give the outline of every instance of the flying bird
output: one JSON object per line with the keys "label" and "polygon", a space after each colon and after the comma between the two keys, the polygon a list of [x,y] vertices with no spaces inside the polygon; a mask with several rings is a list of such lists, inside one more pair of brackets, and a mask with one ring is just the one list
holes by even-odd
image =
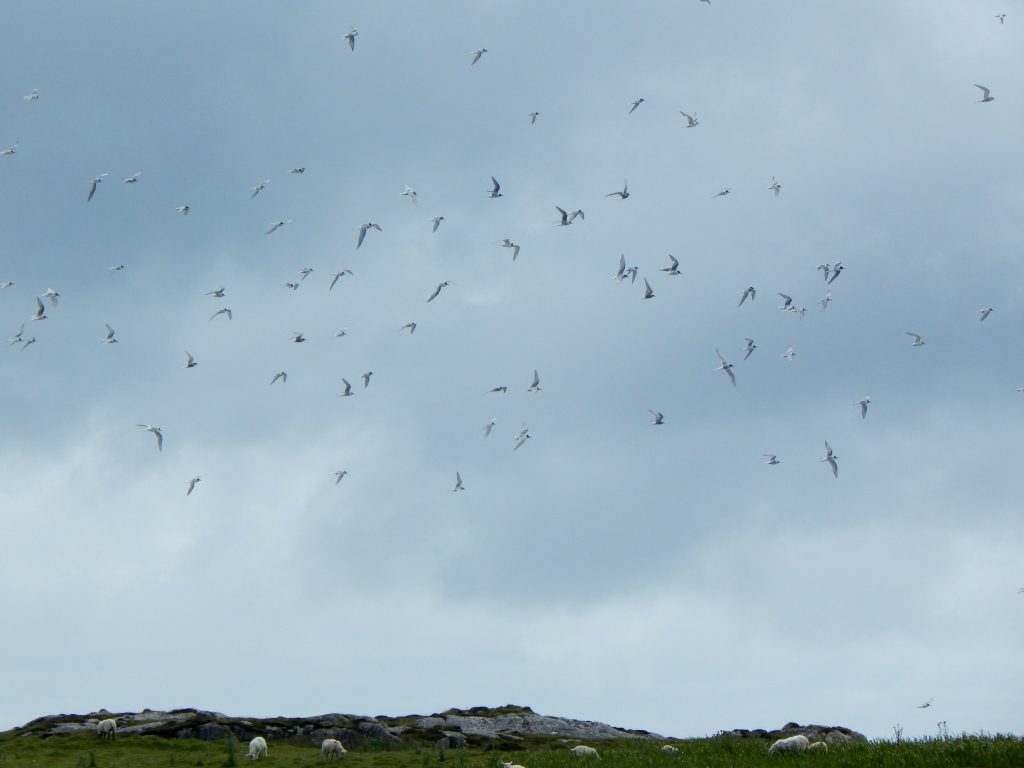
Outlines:
{"label": "flying bird", "polygon": [[335,337],[336,338],[342,337],[347,335],[347,328],[340,330],[336,332]]}
{"label": "flying bird", "polygon": [[786,294],[780,293],[776,293],[784,300],[784,304],[778,308],[781,310],[789,310],[792,305],[792,298]]}
{"label": "flying bird", "polygon": [[24,96],[23,99],[26,103],[37,101],[39,97],[39,93],[38,89],[33,89],[30,94]]}
{"label": "flying bird", "polygon": [[11,337],[7,341],[8,345],[12,345],[20,343],[23,341],[22,336],[24,332],[24,324],[21,324],[17,332]]}
{"label": "flying bird", "polygon": [[47,319],[45,312],[45,308],[42,302],[39,297],[35,297],[36,305],[36,311],[31,320],[43,320]]}
{"label": "flying bird", "polygon": [[615,196],[619,196],[623,200],[627,199],[630,195],[628,191],[628,180],[624,180],[624,187],[622,191],[616,191],[605,195],[606,197]]}
{"label": "flying bird", "polygon": [[496,419],[491,419],[483,426],[484,436],[485,438],[489,436],[492,430],[496,423]]}
{"label": "flying bird", "polygon": [[494,393],[500,392],[503,393],[507,393],[507,386],[497,386],[488,391]]}
{"label": "flying bird", "polygon": [[747,360],[752,353],[757,347],[753,339],[745,338],[746,344],[744,349],[745,355],[744,360]]}
{"label": "flying bird", "polygon": [[215,298],[223,298],[225,294],[225,288],[222,286],[204,294],[211,296]]}
{"label": "flying bird", "polygon": [[650,413],[654,416],[654,420],[651,425],[664,425],[664,417],[662,413],[649,409],[648,409]]}
{"label": "flying bird", "polygon": [[186,495],[191,495],[197,483],[201,481],[201,476],[197,476],[193,478],[188,482],[188,487]]}
{"label": "flying bird", "polygon": [[91,200],[94,195],[98,185],[102,182],[103,178],[109,175],[108,173],[104,173],[92,179],[89,184],[87,196],[87,202]]}
{"label": "flying bird", "polygon": [[354,51],[355,43],[355,39],[359,34],[358,30],[354,27],[352,27],[349,32],[344,35],[344,38],[348,43],[351,51]]}
{"label": "flying bird", "polygon": [[488,49],[484,48],[474,50],[469,54],[473,56],[473,58],[470,65],[473,65],[479,61],[483,54],[488,52]]}
{"label": "flying bird", "polygon": [[978,310],[979,316],[979,322],[983,322],[994,310],[992,307],[987,307],[982,309]]}
{"label": "flying bird", "polygon": [[[999,14],[995,16],[999,21],[1001,25],[1004,24],[1006,15],[1004,12],[1003,14]],[[27,101],[29,97],[25,97]]]}
{"label": "flying bird", "polygon": [[778,465],[780,462],[776,455],[770,454],[762,454],[767,459],[763,463],[767,465]]}
{"label": "flying bird", "polygon": [[118,265],[107,268],[111,273],[116,272],[124,270],[126,267],[123,263]]}
{"label": "flying bird", "polygon": [[297,271],[302,276],[301,279],[304,280],[315,270],[310,267],[304,267]]}
{"label": "flying bird", "polygon": [[382,231],[381,227],[374,223],[370,222],[360,226],[358,231],[357,244],[357,249],[361,246],[368,230],[372,228],[378,231]]}
{"label": "flying bird", "polygon": [[270,386],[280,379],[283,383],[287,383],[287,373],[283,371],[275,373],[270,382]]}
{"label": "flying bird", "polygon": [[268,235],[276,231],[287,224],[292,222],[292,220],[282,220],[271,224],[270,230],[267,230],[265,234]]}
{"label": "flying bird", "polygon": [[671,276],[676,276],[682,273],[678,270],[679,262],[672,254],[668,254],[671,263],[669,267],[660,268],[660,270]]}
{"label": "flying bird", "polygon": [[184,216],[188,215],[190,211],[190,205],[183,205],[179,206],[174,209],[179,213]]}
{"label": "flying bird", "polygon": [[413,322],[409,322],[400,327],[398,330],[401,331],[408,329],[411,336],[415,331],[418,323]]}
{"label": "flying bird", "polygon": [[218,316],[218,315],[225,314],[230,321],[233,316],[230,308],[222,308],[213,314],[210,319],[211,320]]}
{"label": "flying bird", "polygon": [[832,276],[828,279],[826,284],[829,285],[840,275],[844,268],[841,262],[836,262],[832,267]]}
{"label": "flying bird", "polygon": [[517,257],[520,250],[520,246],[512,242],[509,238],[505,238],[497,243],[503,247],[514,249],[513,250],[513,261],[515,261]]}
{"label": "flying bird", "polygon": [[792,362],[796,354],[792,346],[788,346],[786,351],[780,357],[786,358],[788,361]]}
{"label": "flying bird", "polygon": [[832,298],[831,291],[828,291],[824,297],[817,302],[821,307],[823,312],[831,302]]}
{"label": "flying bird", "polygon": [[501,186],[497,180],[494,176],[491,177],[492,183],[492,188],[489,192],[489,196],[492,198],[502,197],[503,195],[500,191]]}
{"label": "flying bird", "polygon": [[457,472],[456,483],[452,490],[454,492],[465,490],[461,476],[459,472]]}
{"label": "flying bird", "polygon": [[297,175],[301,175],[305,173],[306,168],[303,166],[299,167],[294,167],[289,170],[289,173]]}
{"label": "flying bird", "polygon": [[257,184],[251,188],[251,192],[250,199],[255,198],[265,187],[269,183],[270,179],[265,179]]}
{"label": "flying bird", "polygon": [[142,173],[141,170],[129,176],[121,179],[123,183],[128,184],[132,184],[137,183]]}
{"label": "flying bird", "polygon": [[621,283],[625,276],[626,265],[623,253],[620,257],[619,267],[616,274],[612,278],[616,283]]}
{"label": "flying bird", "polygon": [[734,387],[736,386],[736,378],[732,370],[733,366],[732,364],[727,362],[724,358],[716,347],[716,354],[720,361],[720,365],[715,370],[723,370],[729,377]]}
{"label": "flying bird", "polygon": [[741,306],[749,296],[752,301],[756,299],[756,290],[753,286],[749,286],[751,287],[746,288],[741,296],[741,300],[737,306]]}
{"label": "flying bird", "polygon": [[307,340],[301,332],[294,332],[290,340],[294,343],[302,343]]}
{"label": "flying bird", "polygon": [[656,297],[647,279],[645,277],[644,283],[645,281],[645,293],[642,299],[650,299]]}
{"label": "flying bird", "polygon": [[536,392],[541,391],[539,384],[539,375],[537,369],[535,369],[533,375],[533,379],[530,385],[527,389],[528,392]]}
{"label": "flying bird", "polygon": [[23,350],[37,341],[36,337],[32,337],[25,341],[23,346],[22,349]]}
{"label": "flying bird", "polygon": [[854,404],[860,407],[862,419],[866,417],[868,406],[871,402],[871,398],[868,396]]}
{"label": "flying bird", "polygon": [[344,391],[339,395],[344,397],[353,395],[352,389],[350,383],[344,378],[340,379],[344,385]]}
{"label": "flying bird", "polygon": [[916,708],[924,709],[927,708],[931,707],[932,703],[935,699],[933,698],[919,705],[918,704]]}
{"label": "flying bird", "polygon": [[443,288],[448,286],[451,284],[448,280],[438,284],[431,294],[427,299],[427,303],[429,303],[437,297]]}
{"label": "flying bird", "polygon": [[772,183],[768,189],[774,192],[775,197],[779,196],[781,190],[781,186],[774,176],[772,178]]}
{"label": "flying bird", "polygon": [[335,285],[339,279],[345,275],[353,275],[352,271],[348,269],[344,269],[333,273],[331,282],[328,290],[332,290]]}
{"label": "flying bird", "polygon": [[633,101],[630,109],[628,114],[632,114],[639,106],[639,105],[645,101],[645,98],[640,98]]}
{"label": "flying bird", "polygon": [[440,224],[446,218],[443,216],[438,216],[431,219],[433,226],[432,232],[436,232]]}
{"label": "flying bird", "polygon": [[905,334],[913,337],[913,341],[912,346],[916,347],[926,345],[921,335],[911,332],[905,332]]}
{"label": "flying bird", "polygon": [[528,428],[524,425],[517,436],[514,439],[516,443],[512,451],[518,450],[527,440],[531,438],[528,432]]}
{"label": "flying bird", "polygon": [[975,87],[981,89],[982,93],[982,98],[976,103],[981,103],[993,101],[995,99],[990,94],[990,89],[984,86],[979,84],[975,84]]}
{"label": "flying bird", "polygon": [[338,470],[333,473],[336,477],[336,485],[340,483],[344,476],[348,474],[348,470]]}
{"label": "flying bird", "polygon": [[186,350],[185,352],[187,359],[185,364],[182,368],[192,368],[198,366],[193,356]]}
{"label": "flying bird", "polygon": [[109,324],[105,324],[107,331],[105,338],[101,340],[101,343],[107,344],[118,343],[118,341],[115,337],[115,331]]}
{"label": "flying bird", "polygon": [[156,427],[146,424],[138,424],[138,426],[149,432],[153,433],[157,441],[158,451],[162,451],[163,435],[160,427]]}
{"label": "flying bird", "polygon": [[368,371],[363,373],[361,377],[364,382],[364,389],[367,388],[371,377],[374,373],[372,371]]}
{"label": "flying bird", "polygon": [[718,197],[725,196],[729,195],[731,193],[731,189],[727,188],[714,195],[713,199]]}
{"label": "flying bird", "polygon": [[287,281],[281,284],[287,288],[291,289],[294,291],[299,288],[299,283]]}
{"label": "flying bird", "polygon": [[824,462],[828,462],[832,469],[834,477],[837,478],[838,474],[837,458],[827,440],[825,441],[826,455],[821,461]]}
{"label": "flying bird", "polygon": [[0,156],[7,156],[15,154],[20,143],[19,141],[14,144],[0,151]]}
{"label": "flying bird", "polygon": [[49,287],[44,293],[40,295],[40,298],[49,298],[52,307],[57,307],[60,298],[60,294],[53,289]]}
{"label": "flying bird", "polygon": [[680,110],[680,114],[687,120],[687,128],[697,127],[700,124],[697,118],[697,113],[695,112],[692,116]]}
{"label": "flying bird", "polygon": [[401,194],[410,198],[413,203],[417,203],[418,195],[409,185],[405,185],[405,189]]}
{"label": "flying bird", "polygon": [[527,113],[531,120],[531,125],[535,124],[536,120],[540,113],[535,111],[533,112]]}

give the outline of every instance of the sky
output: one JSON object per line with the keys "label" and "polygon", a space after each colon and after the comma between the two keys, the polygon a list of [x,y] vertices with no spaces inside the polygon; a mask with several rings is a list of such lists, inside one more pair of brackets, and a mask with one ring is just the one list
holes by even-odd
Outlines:
{"label": "sky", "polygon": [[[682,737],[800,722],[846,725],[875,739],[952,732],[1023,733],[1024,524],[1016,459],[1024,409],[1020,329],[1024,316],[1024,158],[1021,148],[1024,6],[1018,1],[685,0],[620,4],[527,1],[96,3],[7,3],[0,33],[0,148],[0,257],[0,335],[22,339],[0,351],[0,522],[3,636],[0,730],[54,713],[196,707],[235,715],[404,714],[517,703],[538,711]],[[37,322],[35,299],[51,288],[60,298]],[[639,274],[616,283],[620,254]],[[556,206],[586,215],[562,228]],[[818,265],[845,267],[828,287]],[[838,477],[823,460],[826,439],[837,457]],[[806,314],[779,310],[784,293]],[[356,248],[358,227],[380,225]],[[732,387],[715,350],[734,366]]]}

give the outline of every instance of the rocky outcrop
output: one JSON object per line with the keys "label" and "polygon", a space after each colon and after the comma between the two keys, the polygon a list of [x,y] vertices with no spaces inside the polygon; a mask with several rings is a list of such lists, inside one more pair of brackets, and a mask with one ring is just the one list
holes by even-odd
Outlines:
{"label": "rocky outcrop", "polygon": [[803,726],[794,722],[789,722],[780,729],[773,730],[757,729],[750,730],[744,729],[735,729],[731,731],[722,731],[717,735],[721,736],[743,738],[758,738],[771,741],[796,735],[804,735],[811,741],[823,741],[829,744],[837,744],[855,742],[867,742],[867,738],[863,734],[841,726],[827,726],[811,724]]}

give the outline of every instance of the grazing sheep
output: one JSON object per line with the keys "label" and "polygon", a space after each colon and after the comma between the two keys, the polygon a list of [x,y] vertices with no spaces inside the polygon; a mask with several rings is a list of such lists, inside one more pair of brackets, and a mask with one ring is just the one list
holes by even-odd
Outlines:
{"label": "grazing sheep", "polygon": [[577,757],[600,757],[596,749],[592,747],[581,745],[579,745],[574,747],[570,750],[573,755]]}
{"label": "grazing sheep", "polygon": [[249,760],[255,760],[262,756],[262,757],[266,758],[268,754],[268,749],[266,740],[261,736],[257,736],[250,741],[249,746],[249,750],[247,756]]}
{"label": "grazing sheep", "polygon": [[117,724],[116,720],[111,718],[101,720],[97,724],[97,735],[101,738],[112,740],[116,737]]}
{"label": "grazing sheep", "polygon": [[768,751],[769,754],[787,751],[802,752],[808,748],[809,742],[808,738],[803,735],[796,735],[787,738],[779,739],[771,745]]}
{"label": "grazing sheep", "polygon": [[809,750],[822,751],[828,751],[829,746],[826,742],[822,741],[818,741],[809,744],[807,748]]}
{"label": "grazing sheep", "polygon": [[661,747],[661,750],[663,753],[672,754],[678,753],[678,749],[671,745],[666,744]]}
{"label": "grazing sheep", "polygon": [[347,752],[341,742],[333,738],[323,739],[321,746],[321,755],[325,760],[329,760],[335,757],[344,758]]}
{"label": "grazing sheep", "polygon": [[502,768],[523,768],[525,767],[511,762],[502,762],[501,764]]}

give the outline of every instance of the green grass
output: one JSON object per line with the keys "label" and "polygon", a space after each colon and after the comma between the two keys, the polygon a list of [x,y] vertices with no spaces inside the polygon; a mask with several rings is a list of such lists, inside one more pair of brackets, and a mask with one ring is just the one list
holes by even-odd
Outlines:
{"label": "green grass", "polygon": [[[497,768],[505,760],[531,768],[751,768],[767,766],[790,768],[1019,768],[1024,765],[1024,742],[1014,737],[984,735],[836,746],[826,753],[767,755],[768,741],[719,737],[674,742],[678,754],[663,754],[659,742],[630,741],[594,743],[603,758],[599,761],[580,760],[569,755],[568,745],[560,743],[536,744],[514,751],[475,748],[451,750],[411,746],[352,751],[339,764],[347,768]],[[101,740],[89,733],[45,738],[34,735],[0,737],[0,768],[143,768],[173,766],[180,768],[207,766],[211,768],[246,765],[247,744],[232,740],[208,742],[190,739],[174,740],[151,736],[120,737],[114,743]],[[268,766],[323,766],[318,747],[270,742]]]}

